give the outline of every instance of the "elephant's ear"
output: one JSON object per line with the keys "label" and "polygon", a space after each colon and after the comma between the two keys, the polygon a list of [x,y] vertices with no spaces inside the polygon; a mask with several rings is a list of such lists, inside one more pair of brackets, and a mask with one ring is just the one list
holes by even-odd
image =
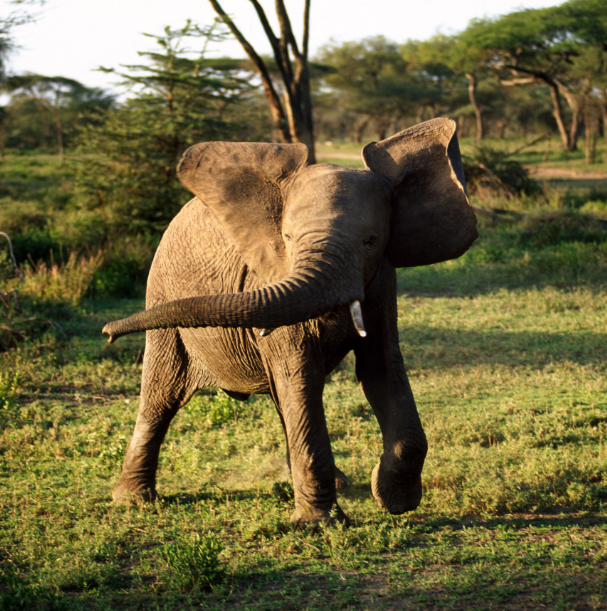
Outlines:
{"label": "elephant's ear", "polygon": [[389,261],[396,267],[407,267],[425,265],[459,257],[468,249],[477,236],[475,215],[468,200],[461,158],[457,139],[455,122],[444,117],[419,124],[385,140],[365,146],[362,153],[367,169],[389,180],[393,186],[393,209],[391,223],[391,235],[385,254]]}
{"label": "elephant's ear", "polygon": [[199,198],[211,211],[230,240],[248,265],[265,285],[282,279],[290,270],[281,231],[285,187],[307,165],[308,149],[304,144],[284,144],[209,142],[192,146],[185,153],[177,168],[177,175],[182,184]]}

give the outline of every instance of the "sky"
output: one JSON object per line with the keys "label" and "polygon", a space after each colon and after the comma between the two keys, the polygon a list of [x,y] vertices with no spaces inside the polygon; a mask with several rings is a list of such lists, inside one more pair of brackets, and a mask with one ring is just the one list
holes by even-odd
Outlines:
{"label": "sky", "polygon": [[[47,0],[41,8],[29,9],[38,14],[35,22],[14,29],[14,40],[20,48],[9,58],[8,67],[12,73],[32,72],[49,76],[64,76],[76,79],[86,85],[115,90],[116,77],[94,70],[100,66],[116,68],[121,64],[139,63],[137,51],[153,50],[154,41],[142,33],[161,34],[165,26],[182,27],[188,18],[201,25],[211,24],[215,15],[207,0]],[[522,8],[538,8],[560,4],[559,0],[312,0],[311,9],[310,44],[311,56],[321,46],[331,41],[342,42],[380,35],[397,42],[413,39],[424,40],[436,33],[452,34],[465,28],[470,19],[477,17],[493,17]],[[230,14],[245,36],[261,54],[271,51],[250,1],[246,0],[219,0],[225,11]],[[303,0],[285,0],[294,30],[299,40],[302,24]],[[237,41],[228,41],[213,50],[213,55],[245,56]],[[0,0],[0,18],[19,8],[7,0]],[[260,0],[268,15],[272,17],[274,1]]]}

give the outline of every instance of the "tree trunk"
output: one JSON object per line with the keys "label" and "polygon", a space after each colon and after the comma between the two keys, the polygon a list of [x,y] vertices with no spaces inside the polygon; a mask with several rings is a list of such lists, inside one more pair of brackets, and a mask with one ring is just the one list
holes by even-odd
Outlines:
{"label": "tree trunk", "polygon": [[469,100],[474,110],[476,118],[476,140],[479,142],[484,138],[484,130],[482,112],[475,95],[477,82],[475,76],[471,73],[466,73],[466,77],[469,82],[468,89]]}
{"label": "tree trunk", "polygon": [[63,143],[62,124],[58,109],[56,106],[49,102],[41,99],[41,103],[48,108],[52,115],[55,125],[56,135],[60,165],[63,165],[64,161],[64,150]]}
{"label": "tree trunk", "polygon": [[578,106],[576,105],[573,110],[573,113],[570,126],[569,139],[570,146],[569,151],[577,151],[577,142],[579,133],[580,121],[580,114]]}
{"label": "tree trunk", "polygon": [[[304,22],[301,52],[297,44],[283,0],[276,0],[276,12],[280,28],[280,38],[276,37],[265,13],[258,0],[251,0],[266,35],[272,47],[274,58],[284,86],[284,108],[277,93],[274,83],[265,63],[242,34],[231,19],[216,0],[209,0],[212,7],[242,46],[262,81],[273,119],[282,136],[283,142],[302,142],[309,148],[309,163],[315,163],[314,127],[309,77],[308,58],[310,0],[305,0],[304,9]],[[296,70],[293,74],[293,63]]]}
{"label": "tree trunk", "polygon": [[570,135],[566,128],[563,116],[563,113],[561,101],[557,85],[553,83],[549,84],[550,91],[553,104],[553,112],[561,137],[563,145],[566,151],[570,151],[571,149]]}
{"label": "tree trunk", "polygon": [[573,151],[570,133],[566,128],[559,89],[559,85],[565,95],[569,104],[574,111],[574,116],[577,107],[572,95],[563,84],[560,84],[547,73],[527,69],[519,66],[511,65],[505,67],[514,73],[528,75],[522,78],[508,79],[502,79],[498,76],[498,83],[508,86],[514,86],[530,84],[540,81],[544,83],[549,87],[553,105],[553,112],[562,141],[565,151]]}
{"label": "tree trunk", "polygon": [[457,120],[457,124],[458,138],[462,138],[466,137],[465,123],[465,119],[464,115],[460,115]]}
{"label": "tree trunk", "polygon": [[505,131],[506,125],[505,121],[501,120],[499,120],[496,125],[497,127],[497,134],[499,139],[503,139],[505,135]]}
{"label": "tree trunk", "polygon": [[356,129],[356,135],[355,140],[357,144],[363,143],[362,142],[364,135],[365,130],[368,125],[370,119],[369,118],[365,118],[358,126]]}
{"label": "tree trunk", "polygon": [[585,104],[583,113],[585,130],[585,158],[586,164],[590,165],[595,163],[596,153],[596,146],[598,122],[595,117],[588,104]]}

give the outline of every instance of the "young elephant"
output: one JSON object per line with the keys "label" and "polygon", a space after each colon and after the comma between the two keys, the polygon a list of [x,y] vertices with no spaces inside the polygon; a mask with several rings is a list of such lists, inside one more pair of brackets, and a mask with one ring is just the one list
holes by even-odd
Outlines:
{"label": "young elephant", "polygon": [[357,377],[382,429],[384,452],[372,475],[372,492],[379,505],[396,515],[418,507],[422,495],[421,476],[427,445],[398,344],[395,268],[430,264],[461,256],[477,237],[476,220],[467,197],[454,121],[442,118],[420,124],[383,141],[367,145],[362,151],[366,172],[327,164],[307,165],[308,151],[304,144],[281,144],[208,142],[187,150],[178,168],[179,179],[195,196],[172,221],[160,244],[149,275],[145,311],[104,326],[110,342],[125,334],[147,330],[140,406],[133,437],[125,457],[122,474],[113,492],[116,501],[129,492],[153,501],[159,449],[172,418],[198,388],[221,387],[231,396],[242,400],[252,393],[271,394],[284,426],[295,495],[295,511],[291,520],[297,524],[347,519],[336,501],[336,476],[344,476],[335,468],[322,402],[325,378],[351,349],[355,352]]}

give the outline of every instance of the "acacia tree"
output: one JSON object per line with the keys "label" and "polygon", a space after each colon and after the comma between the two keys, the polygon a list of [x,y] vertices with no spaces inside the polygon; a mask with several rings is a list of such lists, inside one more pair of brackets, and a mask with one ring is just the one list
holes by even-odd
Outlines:
{"label": "acacia tree", "polygon": [[280,37],[276,36],[261,5],[258,0],[251,0],[266,35],[271,45],[274,59],[280,78],[284,101],[281,101],[275,81],[267,64],[242,34],[233,21],[226,13],[217,0],[208,0],[223,23],[225,23],[244,50],[261,80],[274,123],[284,143],[301,142],[307,145],[309,150],[309,162],[315,162],[314,135],[308,56],[309,34],[310,0],[305,0],[304,7],[302,45],[298,46],[283,0],[276,0],[275,7],[280,29]]}
{"label": "acacia tree", "polygon": [[86,99],[86,93],[91,91],[76,80],[60,76],[51,77],[35,74],[25,74],[8,77],[2,87],[3,91],[10,93],[13,103],[24,99],[33,100],[42,112],[50,112],[54,125],[58,151],[61,165],[64,160],[64,142],[63,123],[61,113],[61,107],[71,100],[79,98]]}
{"label": "acacia tree", "polygon": [[[561,6],[542,9],[532,9],[519,11],[491,20],[474,20],[466,31],[467,38],[475,48],[489,53],[488,62],[499,82],[506,86],[541,84],[548,86],[553,104],[553,112],[564,147],[567,151],[575,150],[582,106],[581,101],[580,80],[575,74],[575,63],[589,45],[605,50],[605,30],[607,26],[607,0],[571,0]],[[571,112],[571,118],[568,126],[563,104],[563,96]]]}

